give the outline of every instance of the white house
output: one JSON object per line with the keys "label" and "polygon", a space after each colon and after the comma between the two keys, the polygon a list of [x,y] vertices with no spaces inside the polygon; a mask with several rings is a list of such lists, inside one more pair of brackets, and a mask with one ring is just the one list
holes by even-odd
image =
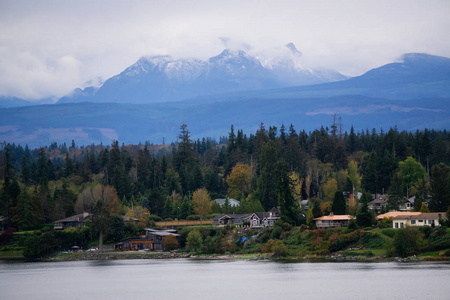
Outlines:
{"label": "white house", "polygon": [[440,219],[446,219],[446,212],[436,212],[434,213],[427,213],[411,214],[407,215],[405,214],[397,216],[393,218],[393,228],[403,228],[407,226],[442,226],[439,222]]}

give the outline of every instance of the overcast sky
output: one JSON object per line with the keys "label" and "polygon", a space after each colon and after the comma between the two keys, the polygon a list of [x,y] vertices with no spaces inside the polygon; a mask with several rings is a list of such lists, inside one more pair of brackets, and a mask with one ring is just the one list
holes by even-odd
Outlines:
{"label": "overcast sky", "polygon": [[120,72],[144,55],[168,54],[176,58],[187,57],[206,58],[217,55],[225,48],[241,48],[254,55],[274,56],[277,49],[292,41],[302,53],[304,64],[314,68],[329,68],[350,76],[359,75],[370,69],[397,60],[403,53],[420,52],[450,57],[450,1],[382,0],[370,1],[304,0],[247,0],[151,1],[103,1],[89,0],[67,1],[40,1],[0,0],[0,96],[14,96],[30,99],[46,97],[59,97],[78,87],[83,87],[90,81],[104,80]]}

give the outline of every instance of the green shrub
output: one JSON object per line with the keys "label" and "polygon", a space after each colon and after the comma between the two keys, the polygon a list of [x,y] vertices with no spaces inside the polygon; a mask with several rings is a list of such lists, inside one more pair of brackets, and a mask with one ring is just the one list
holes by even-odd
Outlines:
{"label": "green shrub", "polygon": [[47,232],[40,236],[36,235],[29,237],[26,242],[23,252],[24,257],[31,259],[36,259],[40,258],[45,257],[51,254],[56,250],[58,246],[58,242],[53,232]]}
{"label": "green shrub", "polygon": [[283,233],[283,228],[280,226],[274,226],[274,228],[272,230],[270,237],[273,239],[280,239],[281,235],[282,231]]}
{"label": "green shrub", "polygon": [[395,255],[402,257],[406,257],[418,253],[421,246],[423,246],[423,235],[417,228],[413,227],[402,228],[398,229],[394,237],[393,243],[394,251]]}
{"label": "green shrub", "polygon": [[271,236],[272,230],[271,228],[265,228],[258,236],[256,240],[256,241],[260,243],[264,243],[264,244],[269,240]]}
{"label": "green shrub", "polygon": [[394,218],[384,218],[380,220],[378,220],[377,225],[377,227],[382,228],[391,228],[392,230],[392,219]]}
{"label": "green shrub", "polygon": [[289,245],[298,245],[302,244],[303,240],[302,237],[302,233],[301,228],[299,229],[295,229],[290,231],[289,233],[285,238],[285,243]]}
{"label": "green shrub", "polygon": [[353,231],[358,229],[358,225],[356,221],[357,220],[351,219],[353,220],[350,220],[347,226],[347,228],[349,231]]}
{"label": "green shrub", "polygon": [[276,257],[283,257],[287,255],[288,253],[288,248],[281,240],[275,239],[270,239],[266,244],[266,249],[263,249],[264,252],[269,253],[273,253],[273,256]]}
{"label": "green shrub", "polygon": [[428,237],[429,244],[430,250],[442,250],[450,248],[450,235],[445,228],[441,227],[436,227],[431,230],[431,231]]}
{"label": "green shrub", "polygon": [[330,237],[328,240],[328,249],[330,252],[334,252],[342,250],[346,245],[346,244],[343,239],[339,236],[337,232],[334,232]]}
{"label": "green shrub", "polygon": [[188,249],[197,253],[202,247],[203,242],[202,237],[202,236],[198,230],[194,230],[190,232],[187,237],[186,246]]}
{"label": "green shrub", "polygon": [[396,229],[390,228],[386,228],[381,230],[381,233],[391,238],[395,238],[394,237],[396,233]]}
{"label": "green shrub", "polygon": [[385,239],[382,238],[380,234],[376,233],[368,233],[362,238],[362,242],[364,243],[366,247],[371,248],[379,248],[385,246],[386,242]]}
{"label": "green shrub", "polygon": [[148,217],[148,218],[153,221],[156,222],[161,222],[163,219],[160,217],[156,215],[152,214]]}
{"label": "green shrub", "polygon": [[186,220],[194,221],[195,220],[200,220],[200,216],[196,215],[190,215],[186,217]]}

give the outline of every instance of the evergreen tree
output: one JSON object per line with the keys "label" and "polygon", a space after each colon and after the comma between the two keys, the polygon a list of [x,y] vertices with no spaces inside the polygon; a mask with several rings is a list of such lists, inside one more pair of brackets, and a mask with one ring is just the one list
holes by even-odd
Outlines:
{"label": "evergreen tree", "polygon": [[185,219],[190,215],[192,214],[192,204],[191,202],[187,196],[184,196],[182,202],[180,210],[180,219]]}
{"label": "evergreen tree", "polygon": [[359,210],[356,215],[356,219],[358,226],[363,227],[368,227],[372,226],[373,219],[372,216],[371,212],[368,209],[368,205],[365,203],[364,203]]}
{"label": "evergreen tree", "polygon": [[304,200],[308,199],[308,196],[306,188],[306,179],[302,181],[301,192],[301,199]]}
{"label": "evergreen tree", "polygon": [[33,206],[31,196],[26,187],[24,187],[21,192],[18,201],[14,217],[13,218],[13,223],[17,224],[21,230],[29,230],[35,228],[39,224],[39,220],[36,217],[33,211]]}
{"label": "evergreen tree", "polygon": [[65,165],[64,176],[67,177],[73,174],[74,172],[75,166],[74,168],[73,162],[69,155],[69,153],[66,153],[65,161]]}
{"label": "evergreen tree", "polygon": [[287,163],[283,161],[279,161],[277,164],[277,173],[278,180],[277,185],[278,203],[280,210],[281,215],[281,219],[285,222],[292,224],[296,224],[298,217],[298,205],[295,200],[293,196],[291,187],[292,185],[289,175],[289,167]]}
{"label": "evergreen tree", "polygon": [[442,212],[446,211],[450,206],[450,167],[444,164],[445,163],[441,163],[433,166],[431,170],[431,184],[432,198],[430,202],[430,210],[437,212]]}
{"label": "evergreen tree", "polygon": [[337,191],[334,196],[333,202],[332,205],[332,212],[336,215],[345,215],[346,213],[346,202],[343,194],[341,191]]}
{"label": "evergreen tree", "polygon": [[276,198],[277,200],[276,184],[277,186],[276,168],[277,156],[275,143],[271,141],[262,146],[262,150],[260,158],[260,175],[258,181],[258,186],[256,192],[263,206],[266,211],[277,205]]}
{"label": "evergreen tree", "polygon": [[322,212],[320,206],[320,202],[317,200],[316,199],[313,203],[313,206],[312,211],[315,219],[316,218],[320,217],[322,216]]}
{"label": "evergreen tree", "polygon": [[379,192],[378,182],[377,167],[377,155],[375,151],[370,152],[372,153],[367,154],[363,157],[362,164],[361,162],[362,177],[361,181],[363,188],[369,191],[374,194]]}

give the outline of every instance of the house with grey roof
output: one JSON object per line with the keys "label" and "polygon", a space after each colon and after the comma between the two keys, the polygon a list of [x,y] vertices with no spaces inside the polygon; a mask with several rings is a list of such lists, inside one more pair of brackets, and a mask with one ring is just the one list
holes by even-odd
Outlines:
{"label": "house with grey roof", "polygon": [[57,230],[62,230],[71,227],[80,228],[84,227],[87,221],[92,219],[92,214],[85,212],[84,213],[75,215],[64,219],[58,220],[54,222],[54,229]]}
{"label": "house with grey roof", "polygon": [[268,212],[261,212],[242,214],[224,214],[213,217],[212,222],[213,225],[217,226],[234,225],[239,226],[243,225],[247,225],[253,228],[268,227],[273,226],[276,221],[280,218],[280,213],[278,209],[274,207]]}

